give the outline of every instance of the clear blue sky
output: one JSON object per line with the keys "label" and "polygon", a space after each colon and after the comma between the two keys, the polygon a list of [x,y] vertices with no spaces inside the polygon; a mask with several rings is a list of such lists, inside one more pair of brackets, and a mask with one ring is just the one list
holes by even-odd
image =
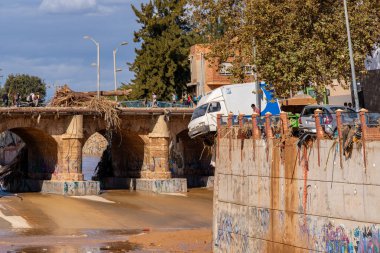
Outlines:
{"label": "clear blue sky", "polygon": [[87,90],[96,90],[96,67],[92,67],[91,63],[96,62],[96,46],[92,41],[82,39],[84,35],[90,35],[100,43],[101,89],[106,90],[113,90],[113,63],[112,50],[125,40],[129,45],[120,47],[117,56],[117,65],[124,70],[118,73],[118,82],[127,82],[133,77],[133,73],[129,71],[126,62],[133,62],[135,55],[133,49],[139,45],[133,44],[133,31],[140,29],[131,7],[131,3],[137,6],[148,0],[0,0],[0,68],[4,69],[0,73],[4,77],[0,79],[1,86],[5,83],[7,75],[21,73],[39,76],[49,85],[48,96],[52,95],[54,85],[61,85],[67,83],[72,89],[80,91]]}

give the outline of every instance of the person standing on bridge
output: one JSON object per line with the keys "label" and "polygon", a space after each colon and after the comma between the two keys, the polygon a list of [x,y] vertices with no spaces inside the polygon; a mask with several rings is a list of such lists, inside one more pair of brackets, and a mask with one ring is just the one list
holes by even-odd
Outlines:
{"label": "person standing on bridge", "polygon": [[39,94],[37,93],[38,94],[33,94],[34,96],[32,98],[33,103],[34,107],[37,107],[38,106],[39,98]]}
{"label": "person standing on bridge", "polygon": [[3,106],[6,107],[8,107],[9,99],[8,94],[5,92],[2,97],[3,102]]}
{"label": "person standing on bridge", "polygon": [[176,103],[177,99],[177,96],[175,92],[173,92],[172,95],[172,106],[174,107]]}
{"label": "person standing on bridge", "polygon": [[16,107],[20,107],[21,101],[21,97],[20,93],[16,93],[13,97],[13,102]]}
{"label": "person standing on bridge", "polygon": [[152,107],[157,107],[157,95],[154,93],[152,93]]}

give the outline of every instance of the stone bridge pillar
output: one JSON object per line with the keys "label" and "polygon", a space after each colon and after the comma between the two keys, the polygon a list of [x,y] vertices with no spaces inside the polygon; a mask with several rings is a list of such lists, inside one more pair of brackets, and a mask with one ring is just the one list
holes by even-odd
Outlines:
{"label": "stone bridge pillar", "polygon": [[169,130],[167,122],[165,120],[165,115],[160,115],[151,133],[149,133],[148,138],[145,149],[144,164],[144,169],[141,174],[141,178],[150,179],[166,179],[171,178],[171,173],[169,170],[169,142],[170,144],[169,135]]}
{"label": "stone bridge pillar", "polygon": [[74,115],[71,120],[65,134],[59,136],[58,147],[58,162],[56,170],[53,175],[52,180],[65,181],[83,181],[82,166],[82,156],[83,134],[83,115]]}
{"label": "stone bridge pillar", "polygon": [[168,123],[165,119],[165,115],[161,115],[156,122],[152,132],[148,134],[147,140],[145,144],[144,153],[145,151],[143,168],[140,179],[136,179],[136,190],[139,190],[155,192],[187,192],[187,180],[184,178],[173,178],[169,169],[169,151],[170,135]]}

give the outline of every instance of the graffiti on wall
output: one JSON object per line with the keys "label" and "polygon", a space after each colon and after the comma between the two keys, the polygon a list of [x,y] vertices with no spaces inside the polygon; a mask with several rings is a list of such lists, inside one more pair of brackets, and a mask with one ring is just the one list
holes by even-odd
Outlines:
{"label": "graffiti on wall", "polygon": [[349,231],[342,225],[335,226],[330,223],[323,226],[322,229],[322,240],[325,246],[325,252],[332,253],[380,253],[380,231],[378,227],[374,225],[370,226],[358,227]]}
{"label": "graffiti on wall", "polygon": [[221,249],[239,249],[238,253],[239,252],[250,252],[249,247],[248,229],[248,225],[244,217],[240,216],[232,215],[226,212],[221,212],[218,216],[218,230],[216,239],[215,246]]}

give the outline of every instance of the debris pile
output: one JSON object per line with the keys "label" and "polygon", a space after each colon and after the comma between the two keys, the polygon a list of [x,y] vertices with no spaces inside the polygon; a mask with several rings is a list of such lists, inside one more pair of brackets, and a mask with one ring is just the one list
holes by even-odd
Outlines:
{"label": "debris pile", "polygon": [[120,120],[117,113],[117,102],[110,100],[102,96],[125,96],[129,94],[131,90],[105,91],[100,91],[99,94],[101,95],[98,99],[97,92],[76,92],[72,90],[66,85],[64,85],[56,91],[54,96],[48,106],[55,107],[78,107],[89,108],[93,111],[94,110],[99,112],[104,118],[107,123],[107,129],[115,129],[119,128],[120,124]]}

